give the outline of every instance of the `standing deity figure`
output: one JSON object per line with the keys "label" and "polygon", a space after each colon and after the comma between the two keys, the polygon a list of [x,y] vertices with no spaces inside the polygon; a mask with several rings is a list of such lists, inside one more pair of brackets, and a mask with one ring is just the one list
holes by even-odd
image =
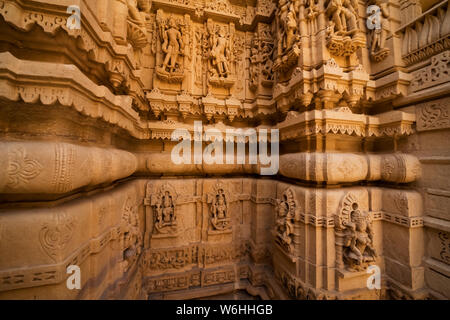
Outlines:
{"label": "standing deity figure", "polygon": [[380,61],[384,59],[389,53],[389,49],[385,47],[386,39],[388,34],[390,30],[389,15],[388,9],[386,3],[380,3],[380,1],[376,1],[377,6],[380,8],[380,12],[377,18],[379,18],[379,22],[376,27],[372,30],[371,35],[372,40],[371,43],[371,55],[376,61]]}
{"label": "standing deity figure", "polygon": [[163,227],[163,211],[162,207],[160,203],[156,203],[155,206],[155,225],[157,229],[159,229]]}
{"label": "standing deity figure", "polygon": [[152,201],[152,205],[154,208],[154,225],[156,232],[164,234],[169,233],[174,231],[177,224],[175,213],[175,209],[174,202],[172,196],[169,191],[166,191],[162,194],[155,195]]}
{"label": "standing deity figure", "polygon": [[215,67],[219,77],[223,77],[225,78],[229,76],[230,71],[229,64],[228,60],[230,56],[230,50],[228,40],[226,37],[226,33],[224,28],[220,28],[214,40],[212,49],[211,51],[212,63]]}
{"label": "standing deity figure", "polygon": [[212,215],[211,222],[214,228],[218,230],[222,230],[229,229],[230,225],[228,215],[228,207],[225,195],[223,190],[219,189],[216,195],[213,199],[211,207],[211,211]]}
{"label": "standing deity figure", "polygon": [[162,47],[162,51],[166,54],[163,62],[162,69],[169,72],[174,72],[178,68],[177,64],[178,56],[182,54],[180,50],[183,46],[182,34],[177,28],[175,20],[171,17],[168,22],[167,30],[163,30],[166,28],[163,26],[161,26],[161,35],[163,42]]}
{"label": "standing deity figure", "polygon": [[334,25],[335,31],[338,35],[345,35],[350,34],[358,30],[358,23],[357,14],[353,5],[349,0],[329,0],[328,5],[326,9],[327,14],[331,19]]}
{"label": "standing deity figure", "polygon": [[278,200],[277,211],[276,226],[276,230],[277,242],[279,243],[288,250],[291,254],[293,250],[293,241],[292,236],[294,232],[294,223],[296,208],[296,202],[294,198],[293,194],[291,190],[287,190],[283,195],[283,200]]}
{"label": "standing deity figure", "polygon": [[285,34],[287,17],[288,9],[288,5],[287,0],[280,0],[277,15],[278,22],[277,22],[280,33],[279,36],[279,44],[278,46],[279,54],[280,56],[286,47],[285,42]]}
{"label": "standing deity figure", "polygon": [[295,38],[295,34],[297,30],[296,10],[295,9],[293,4],[292,3],[289,5],[289,9],[286,18],[286,47],[287,49],[291,48],[294,42]]}
{"label": "standing deity figure", "polygon": [[174,213],[174,208],[172,200],[172,198],[169,193],[169,192],[166,191],[165,195],[163,197],[163,207],[162,211],[163,215],[164,223],[169,223],[173,222],[174,218],[175,218]]}
{"label": "standing deity figure", "polygon": [[358,209],[351,213],[350,220],[346,224],[346,234],[344,244],[344,249],[343,254],[344,260],[347,264],[348,268],[353,271],[354,270],[360,271],[366,268],[368,263],[375,261],[377,255],[373,243],[373,232],[369,216],[367,212],[362,212]]}

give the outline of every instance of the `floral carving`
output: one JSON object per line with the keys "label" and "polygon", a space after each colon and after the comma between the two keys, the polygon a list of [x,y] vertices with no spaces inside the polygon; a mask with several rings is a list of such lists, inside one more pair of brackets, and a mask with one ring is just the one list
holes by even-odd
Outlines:
{"label": "floral carving", "polygon": [[27,156],[25,150],[19,147],[14,150],[10,151],[9,155],[9,160],[7,172],[8,172],[8,180],[7,185],[13,189],[27,183],[31,180],[37,177],[42,171],[43,167],[37,160],[31,159]]}
{"label": "floral carving", "polygon": [[42,247],[47,254],[51,258],[57,263],[61,256],[68,245],[73,236],[75,227],[76,226],[75,219],[64,212],[53,215],[52,222],[45,223],[40,231],[39,235],[39,239]]}
{"label": "floral carving", "polygon": [[436,101],[429,102],[417,107],[417,128],[421,131],[432,130],[450,127],[449,108],[450,110],[450,100],[447,98]]}

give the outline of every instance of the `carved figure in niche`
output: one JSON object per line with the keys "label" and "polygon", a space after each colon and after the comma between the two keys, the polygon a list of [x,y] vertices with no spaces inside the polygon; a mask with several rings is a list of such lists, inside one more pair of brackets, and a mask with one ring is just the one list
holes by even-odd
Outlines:
{"label": "carved figure in niche", "polygon": [[297,6],[292,1],[286,0],[279,0],[279,7],[277,15],[277,23],[279,31],[278,54],[281,55],[285,52],[289,51],[292,47],[294,43],[297,39],[298,23],[297,18],[298,13]]}
{"label": "carved figure in niche", "polygon": [[224,27],[220,27],[215,37],[214,36],[213,44],[211,52],[212,65],[216,68],[216,71],[219,77],[228,78],[230,71],[229,65],[230,53],[229,41],[226,37],[226,32]]}
{"label": "carved figure in niche", "polygon": [[269,28],[261,24],[258,27],[257,33],[252,40],[251,45],[250,64],[249,68],[250,74],[250,80],[249,84],[251,90],[256,90],[259,84],[265,87],[272,87],[273,83],[273,73],[272,69],[273,65],[273,57],[274,47],[272,33]]}
{"label": "carved figure in niche", "polygon": [[176,27],[175,20],[171,17],[168,22],[168,29],[162,32],[162,40],[163,38],[162,51],[166,54],[163,62],[162,69],[168,72],[174,72],[177,68],[177,62],[178,56],[182,54],[180,50],[183,46],[182,36],[180,31]]}
{"label": "carved figure in niche", "polygon": [[299,33],[299,14],[300,0],[279,0],[278,10],[275,17],[278,31],[278,38],[276,46],[277,57],[273,66],[273,71],[282,72],[286,72],[297,63],[299,57],[301,52],[298,46],[298,42],[300,38]]}
{"label": "carved figure in niche", "polygon": [[370,263],[375,261],[377,254],[373,242],[373,234],[372,223],[369,213],[361,210],[354,196],[350,194],[346,196],[342,210],[335,223],[336,233],[336,243],[337,265],[340,268],[346,267],[350,271],[360,271],[365,270]]}
{"label": "carved figure in niche", "polygon": [[122,217],[122,236],[121,243],[122,241],[123,259],[122,265],[124,273],[129,270],[129,269],[134,263],[136,261],[142,250],[143,239],[142,235],[140,231],[138,214],[137,207],[131,203],[131,198],[128,198],[124,206],[124,211]]}
{"label": "carved figure in niche", "polygon": [[353,7],[353,3],[348,0],[329,0],[328,5],[326,8],[326,12],[330,19],[334,23],[335,33],[338,35],[346,35],[354,33],[358,30],[357,14],[355,10],[358,6]]}
{"label": "carved figure in niche", "polygon": [[340,56],[350,56],[359,48],[365,46],[364,37],[359,26],[358,16],[357,12],[358,4],[355,0],[327,0],[325,12],[330,21],[329,25],[327,28],[327,48],[333,55]]}
{"label": "carved figure in niche", "polygon": [[165,191],[164,194],[157,196],[153,204],[155,209],[155,216],[154,225],[156,230],[161,233],[165,233],[168,232],[167,227],[172,227],[176,226],[177,222],[176,223],[175,209],[172,197],[169,191]]}
{"label": "carved figure in niche", "polygon": [[277,200],[276,234],[276,241],[290,253],[293,253],[294,248],[293,243],[292,237],[294,232],[294,221],[298,207],[293,191],[289,187],[284,193],[281,200]]}
{"label": "carved figure in niche", "polygon": [[155,194],[151,194],[150,204],[153,209],[154,232],[158,234],[164,234],[173,233],[176,231],[177,223],[177,219],[175,210],[176,196],[174,188],[167,184],[163,184]]}
{"label": "carved figure in niche", "polygon": [[376,256],[376,252],[373,246],[373,233],[369,217],[367,212],[363,212],[357,209],[355,209],[351,214],[351,220],[345,225],[347,226],[346,239],[345,237],[343,256],[344,254],[344,262],[346,262],[350,270],[362,270],[367,267],[367,263],[375,261]]}
{"label": "carved figure in niche", "polygon": [[216,194],[212,201],[211,208],[211,212],[212,216],[211,221],[212,226],[217,230],[225,230],[231,228],[230,220],[228,216],[228,205],[227,201],[226,196],[223,189],[219,189]]}
{"label": "carved figure in niche", "polygon": [[296,12],[292,3],[289,6],[289,8],[286,19],[286,48],[291,48],[294,42],[295,38],[295,32],[297,31],[297,27]]}
{"label": "carved figure in niche", "polygon": [[185,55],[184,48],[185,50],[186,41],[183,32],[185,24],[182,20],[178,20],[171,16],[168,19],[164,18],[162,10],[158,10],[156,20],[159,32],[158,33],[161,46],[160,50],[162,57],[162,59],[158,57],[156,72],[157,76],[162,80],[170,82],[182,82],[184,75],[184,67],[183,58]]}
{"label": "carved figure in niche", "polygon": [[273,70],[272,72],[273,63],[272,59],[273,53],[273,44],[265,42],[262,42],[262,68],[261,73],[263,77],[263,85],[266,86],[271,86],[273,83]]}
{"label": "carved figure in niche", "polygon": [[386,3],[382,3],[377,0],[375,4],[379,7],[381,12],[379,16],[380,20],[379,28],[375,28],[371,31],[370,38],[371,38],[370,49],[371,56],[374,61],[379,62],[385,59],[390,53],[390,49],[385,46],[387,36],[390,32],[389,11]]}

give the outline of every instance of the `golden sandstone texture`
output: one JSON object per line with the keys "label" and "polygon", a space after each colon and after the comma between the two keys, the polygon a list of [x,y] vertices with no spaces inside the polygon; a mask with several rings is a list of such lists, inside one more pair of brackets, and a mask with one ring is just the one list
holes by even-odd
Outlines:
{"label": "golden sandstone texture", "polygon": [[[0,299],[204,299],[212,296],[269,299],[450,299],[450,5],[446,0],[0,0]],[[178,151],[183,151],[183,161],[173,161]],[[233,130],[244,135],[225,135]]]}

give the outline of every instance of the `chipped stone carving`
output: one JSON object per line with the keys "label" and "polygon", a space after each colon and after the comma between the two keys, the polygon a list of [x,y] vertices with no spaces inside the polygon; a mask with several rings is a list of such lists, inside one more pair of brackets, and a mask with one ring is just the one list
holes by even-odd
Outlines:
{"label": "chipped stone carving", "polygon": [[297,62],[301,52],[299,45],[300,35],[298,24],[298,20],[300,1],[298,0],[279,0],[278,8],[275,15],[275,21],[277,28],[277,34],[278,38],[277,43],[277,55],[273,67],[273,71],[285,72],[292,68]]}
{"label": "chipped stone carving", "polygon": [[358,5],[355,0],[327,0],[325,6],[325,12],[330,22],[327,31],[327,47],[331,54],[338,56],[351,56],[357,49],[365,46],[365,38],[361,31],[359,24],[357,11]]}
{"label": "chipped stone carving", "polygon": [[372,222],[369,213],[360,208],[357,198],[352,194],[347,194],[343,200],[341,210],[335,217],[336,245],[336,266],[341,269],[345,267],[349,271],[362,271],[366,269],[368,265],[376,260],[377,256],[373,241],[374,236],[372,226]]}
{"label": "chipped stone carving", "polygon": [[390,24],[389,17],[390,19],[389,9],[387,3],[382,3],[379,0],[375,2],[379,7],[381,12],[379,16],[380,19],[379,24],[379,28],[374,28],[370,33],[370,50],[371,58],[376,62],[380,62],[385,59],[390,53],[390,49],[386,45],[386,39],[390,32]]}
{"label": "chipped stone carving", "polygon": [[294,223],[299,210],[298,206],[293,189],[289,188],[283,193],[281,200],[277,200],[277,205],[276,210],[277,214],[276,219],[276,242],[280,244],[288,253],[292,254],[294,251],[293,234],[294,236]]}
{"label": "chipped stone carving", "polygon": [[143,239],[140,226],[137,204],[133,203],[131,196],[128,196],[123,206],[121,222],[121,227],[120,246],[123,253],[123,259],[121,263],[121,269],[124,273],[134,266],[142,251]]}

